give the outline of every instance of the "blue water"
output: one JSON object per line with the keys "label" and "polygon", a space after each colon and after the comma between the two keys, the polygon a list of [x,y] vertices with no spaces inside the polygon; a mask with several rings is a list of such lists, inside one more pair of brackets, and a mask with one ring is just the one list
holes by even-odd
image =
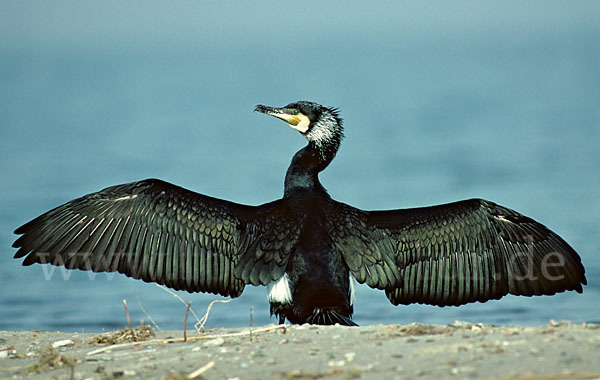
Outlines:
{"label": "blue water", "polygon": [[[154,176],[209,195],[248,204],[260,204],[281,197],[285,170],[293,154],[305,144],[301,137],[282,123],[251,112],[255,104],[283,105],[302,98],[341,108],[347,136],[335,161],[320,177],[333,198],[367,210],[423,206],[473,197],[488,198],[535,218],[561,235],[581,254],[589,284],[581,295],[571,292],[551,297],[506,297],[498,301],[446,308],[417,305],[393,307],[381,292],[359,286],[354,317],[358,324],[391,323],[449,323],[457,319],[491,323],[540,325],[552,318],[600,323],[600,234],[598,229],[600,205],[600,28],[596,20],[600,7],[596,2],[461,3],[369,4],[358,2],[296,3],[292,11],[280,2],[249,3],[227,2],[143,3],[61,1],[52,3],[5,1],[0,16],[0,223],[0,311],[0,329],[93,330],[123,327],[125,320],[121,299],[127,299],[133,320],[145,319],[136,297],[161,328],[182,328],[186,306],[155,286],[116,275],[69,272],[41,266],[23,267],[12,256],[13,230],[30,219],[73,198],[116,184]],[[270,323],[265,288],[248,287],[242,296],[228,304],[215,304],[207,327],[247,326],[252,308],[255,325]],[[214,295],[179,293],[201,315]]]}

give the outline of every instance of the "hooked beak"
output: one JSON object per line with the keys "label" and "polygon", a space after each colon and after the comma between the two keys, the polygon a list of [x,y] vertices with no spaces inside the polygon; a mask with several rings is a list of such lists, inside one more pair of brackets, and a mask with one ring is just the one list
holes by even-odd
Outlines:
{"label": "hooked beak", "polygon": [[292,108],[278,107],[273,107],[261,105],[254,106],[254,111],[262,113],[279,118],[289,124],[293,128],[303,134],[307,132],[309,128],[310,122],[309,118],[305,115]]}

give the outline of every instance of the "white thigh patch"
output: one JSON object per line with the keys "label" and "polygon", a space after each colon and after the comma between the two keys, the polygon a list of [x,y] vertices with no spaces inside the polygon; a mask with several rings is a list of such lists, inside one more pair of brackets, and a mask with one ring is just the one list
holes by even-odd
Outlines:
{"label": "white thigh patch", "polygon": [[281,278],[268,284],[268,298],[269,302],[274,303],[272,302],[286,304],[292,302],[291,290],[289,286],[289,278],[286,272]]}

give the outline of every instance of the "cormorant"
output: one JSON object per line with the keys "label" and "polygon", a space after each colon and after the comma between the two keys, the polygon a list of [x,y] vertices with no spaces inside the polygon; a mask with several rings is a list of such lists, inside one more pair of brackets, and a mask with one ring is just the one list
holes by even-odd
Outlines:
{"label": "cormorant", "polygon": [[238,297],[247,284],[267,286],[271,315],[275,314],[280,322],[352,325],[354,281],[382,290],[394,305],[420,303],[442,306],[497,299],[509,293],[516,295],[550,295],[567,290],[582,292],[582,285],[587,283],[580,257],[562,238],[541,224],[515,211],[483,199],[472,199],[429,207],[381,211],[364,211],[332,199],[317,177],[335,157],[343,136],[342,121],[336,109],[305,101],[299,101],[280,108],[257,105],[254,110],[282,119],[308,140],[308,144],[295,154],[285,176],[284,196],[280,199],[258,206],[248,206],[206,196],[157,179],[150,179],[110,187],[71,201],[44,214],[16,229],[15,258],[25,257],[23,264],[46,263],[84,270],[118,272],[137,279],[162,284],[174,289]]}

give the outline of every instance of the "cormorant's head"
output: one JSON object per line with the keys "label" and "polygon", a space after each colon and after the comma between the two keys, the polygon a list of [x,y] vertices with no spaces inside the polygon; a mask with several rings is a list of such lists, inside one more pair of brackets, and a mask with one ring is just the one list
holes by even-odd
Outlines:
{"label": "cormorant's head", "polygon": [[343,136],[342,120],[339,116],[336,108],[329,108],[313,102],[305,101],[298,101],[287,105],[283,107],[273,107],[261,105],[257,105],[253,110],[270,115],[283,120],[296,130],[302,134],[309,142],[313,142],[320,146],[335,143],[339,144]]}

